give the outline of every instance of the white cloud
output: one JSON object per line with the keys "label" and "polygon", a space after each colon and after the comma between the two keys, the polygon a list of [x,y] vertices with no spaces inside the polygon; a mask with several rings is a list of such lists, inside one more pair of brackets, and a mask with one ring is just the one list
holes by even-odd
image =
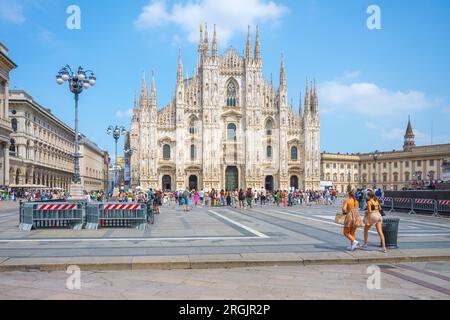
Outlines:
{"label": "white cloud", "polygon": [[347,71],[343,73],[343,74],[336,78],[337,81],[342,81],[355,79],[360,77],[361,73],[360,71],[356,70],[354,71]]}
{"label": "white cloud", "polygon": [[[381,136],[382,139],[386,141],[393,141],[397,142],[399,141],[403,141],[406,130],[406,128],[396,128],[386,131],[382,131]],[[423,145],[430,144],[431,136],[430,134],[427,134],[420,131],[416,129],[413,129],[415,136],[415,140],[417,145]]]}
{"label": "white cloud", "polygon": [[276,23],[289,10],[284,6],[271,1],[261,0],[198,0],[174,4],[171,8],[167,8],[166,1],[162,0],[153,0],[147,6],[143,7],[139,16],[135,22],[136,29],[144,30],[159,27],[166,24],[172,24],[180,28],[183,33],[187,34],[188,40],[194,43],[198,42],[199,34],[199,25],[206,22],[209,26],[208,30],[211,38],[213,26],[216,23],[217,34],[219,45],[225,46],[234,34],[247,31],[248,25],[255,26],[257,23],[266,22]]}
{"label": "white cloud", "polygon": [[340,81],[329,81],[319,84],[319,90],[320,108],[325,114],[347,112],[365,115],[380,116],[404,115],[435,106],[436,102],[429,99],[423,92],[411,90],[409,91],[393,91],[380,87],[374,83],[356,82],[350,84],[346,84]]}
{"label": "white cloud", "polygon": [[22,3],[18,3],[17,1],[5,0],[0,0],[0,21],[3,21],[15,24],[22,24],[26,19],[24,13],[24,7]]}
{"label": "white cloud", "polygon": [[381,138],[384,140],[389,141],[397,141],[395,142],[401,141],[404,139],[405,129],[395,128],[387,131],[383,131],[381,134]]}
{"label": "white cloud", "polygon": [[132,117],[133,113],[133,111],[132,109],[128,109],[124,111],[120,110],[116,111],[115,117],[116,116],[118,118],[128,118]]}

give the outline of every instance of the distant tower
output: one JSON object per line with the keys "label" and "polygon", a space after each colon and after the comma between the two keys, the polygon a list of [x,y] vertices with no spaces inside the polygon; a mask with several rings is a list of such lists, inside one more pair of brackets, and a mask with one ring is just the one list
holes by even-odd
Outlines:
{"label": "distant tower", "polygon": [[412,127],[410,117],[408,119],[408,123],[406,131],[404,138],[404,145],[403,147],[404,151],[412,151],[412,148],[416,146],[415,141],[415,136]]}

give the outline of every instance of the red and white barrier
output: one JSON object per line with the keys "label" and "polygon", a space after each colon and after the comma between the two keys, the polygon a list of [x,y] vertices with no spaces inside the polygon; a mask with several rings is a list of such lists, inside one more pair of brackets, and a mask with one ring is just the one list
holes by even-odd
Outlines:
{"label": "red and white barrier", "polygon": [[74,210],[77,208],[77,204],[43,204],[45,205],[40,205],[38,209],[40,211],[44,211],[44,210],[48,211],[65,210]]}
{"label": "red and white barrier", "polygon": [[139,209],[141,205],[139,204],[106,204],[104,208],[105,211],[112,210],[137,210]]}
{"label": "red and white barrier", "polygon": [[395,198],[395,201],[399,203],[407,203],[411,201],[411,199],[409,198]]}
{"label": "red and white barrier", "polygon": [[424,199],[415,199],[415,203],[418,204],[434,204],[434,201],[436,200]]}

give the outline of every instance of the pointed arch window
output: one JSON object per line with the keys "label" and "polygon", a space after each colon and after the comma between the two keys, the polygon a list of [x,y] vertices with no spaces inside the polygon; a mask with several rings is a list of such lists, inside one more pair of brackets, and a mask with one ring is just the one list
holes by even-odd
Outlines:
{"label": "pointed arch window", "polygon": [[267,158],[270,159],[272,158],[273,150],[272,151],[272,146],[267,146],[266,153]]}
{"label": "pointed arch window", "polygon": [[272,136],[273,130],[273,122],[270,118],[268,121],[267,119],[266,126],[266,135],[268,136]]}
{"label": "pointed arch window", "polygon": [[298,157],[298,151],[297,147],[293,146],[291,149],[291,160],[296,161],[297,161]]}
{"label": "pointed arch window", "polygon": [[189,132],[190,134],[194,134],[196,133],[195,122],[195,118],[191,118],[189,125]]}
{"label": "pointed arch window", "polygon": [[166,160],[170,160],[170,156],[171,150],[170,145],[166,144],[163,147],[163,159]]}
{"label": "pointed arch window", "polygon": [[230,107],[236,107],[238,104],[237,92],[238,88],[236,81],[232,80],[230,80],[227,85],[227,106]]}
{"label": "pointed arch window", "polygon": [[237,128],[235,124],[233,123],[229,123],[227,127],[227,140],[230,141],[235,141],[237,140],[237,136],[236,131],[237,133]]}

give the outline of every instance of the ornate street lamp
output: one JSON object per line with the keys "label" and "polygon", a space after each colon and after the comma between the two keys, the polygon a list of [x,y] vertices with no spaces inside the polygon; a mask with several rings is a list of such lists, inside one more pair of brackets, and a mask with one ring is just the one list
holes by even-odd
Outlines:
{"label": "ornate street lamp", "polygon": [[78,105],[79,95],[85,90],[96,85],[96,77],[92,70],[85,70],[80,66],[76,72],[72,71],[71,67],[67,65],[60,70],[56,76],[56,81],[58,85],[62,85],[63,83],[67,81],[69,85],[69,90],[74,94],[75,104],[75,144],[74,167],[73,184],[80,186],[74,188],[75,194],[71,192],[72,196],[83,196],[83,190],[80,191],[81,182],[80,175],[79,160],[81,156],[79,152],[79,144],[78,121]]}
{"label": "ornate street lamp", "polygon": [[110,125],[107,130],[107,135],[112,135],[115,141],[115,165],[114,172],[115,176],[114,181],[114,187],[117,187],[117,166],[118,168],[117,159],[117,147],[118,139],[119,141],[121,135],[123,136],[127,134],[127,133],[126,129],[122,126],[117,126]]}

